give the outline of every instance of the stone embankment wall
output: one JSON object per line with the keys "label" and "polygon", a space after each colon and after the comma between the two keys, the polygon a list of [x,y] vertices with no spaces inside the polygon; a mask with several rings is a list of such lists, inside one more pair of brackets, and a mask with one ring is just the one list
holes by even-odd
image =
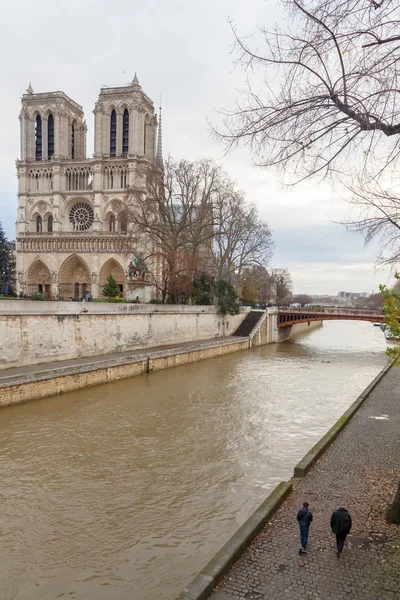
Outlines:
{"label": "stone embankment wall", "polygon": [[321,327],[323,321],[309,321],[311,322],[298,323],[284,327],[278,329],[278,337],[276,341],[281,342],[290,339],[294,335],[308,331],[317,328]]}
{"label": "stone embankment wall", "polygon": [[217,312],[216,307],[206,306],[180,306],[90,303],[56,302],[12,301],[0,303],[0,369],[99,355],[123,352],[137,349],[230,336],[235,331],[247,314],[248,310],[244,308],[240,314],[223,316]]}
{"label": "stone embankment wall", "polygon": [[21,373],[6,377],[0,378],[0,408],[29,401],[89,387],[108,383],[132,377],[215,357],[249,348],[249,340],[245,338],[227,338],[218,340],[194,343],[189,346],[141,353],[133,357],[109,358],[91,363],[89,359],[82,364],[65,366],[41,371],[39,366],[35,373]]}
{"label": "stone embankment wall", "polygon": [[253,331],[251,333],[249,337],[250,341],[250,348],[277,342],[278,341],[279,331],[277,327],[277,308],[268,308],[265,312]]}

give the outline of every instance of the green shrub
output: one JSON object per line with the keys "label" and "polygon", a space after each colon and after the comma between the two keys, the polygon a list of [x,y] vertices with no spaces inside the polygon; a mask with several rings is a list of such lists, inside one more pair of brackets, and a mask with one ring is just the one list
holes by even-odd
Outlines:
{"label": "green shrub", "polygon": [[45,301],[46,299],[47,298],[40,293],[36,293],[32,295],[30,299],[36,301]]}
{"label": "green shrub", "polygon": [[103,290],[103,296],[112,297],[118,297],[120,293],[118,285],[115,279],[111,274],[108,278]]}
{"label": "green shrub", "polygon": [[93,302],[108,303],[124,303],[125,301],[123,298],[119,297],[100,297],[93,299]]}

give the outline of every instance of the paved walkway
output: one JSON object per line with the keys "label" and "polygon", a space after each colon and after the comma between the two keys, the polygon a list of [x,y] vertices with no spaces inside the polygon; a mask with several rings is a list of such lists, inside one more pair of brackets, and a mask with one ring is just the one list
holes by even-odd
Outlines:
{"label": "paved walkway", "polygon": [[[384,520],[384,512],[397,487],[400,474],[400,367],[393,367],[384,377],[349,424],[315,466],[307,477],[303,479],[272,520],[256,538],[211,596],[209,600],[348,600],[400,600],[400,526],[389,526]],[[341,557],[337,558],[335,552],[335,536],[330,533],[329,523],[331,512],[339,506],[347,507],[353,518],[353,527]],[[300,546],[296,515],[304,500],[309,501],[315,518],[311,528],[307,555],[301,557],[297,554]]]}
{"label": "paved walkway", "polygon": [[133,362],[140,357],[150,357],[164,353],[179,352],[183,352],[187,351],[191,348],[195,349],[224,345],[235,344],[242,341],[248,341],[249,338],[243,337],[230,337],[206,339],[197,341],[153,347],[147,347],[130,351],[118,353],[98,355],[73,359],[49,362],[5,369],[0,371],[0,387],[15,384],[21,381],[41,379],[63,375],[63,371],[72,371],[75,369],[80,372],[86,370],[93,370],[109,366],[116,364]]}

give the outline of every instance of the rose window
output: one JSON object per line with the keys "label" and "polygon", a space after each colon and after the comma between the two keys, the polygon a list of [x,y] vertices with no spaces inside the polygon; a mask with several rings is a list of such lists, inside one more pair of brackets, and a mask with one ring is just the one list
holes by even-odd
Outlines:
{"label": "rose window", "polygon": [[80,202],[74,205],[70,212],[69,219],[72,224],[73,228],[78,231],[84,231],[90,228],[93,223],[94,219],[94,214],[93,210],[91,206],[85,203]]}

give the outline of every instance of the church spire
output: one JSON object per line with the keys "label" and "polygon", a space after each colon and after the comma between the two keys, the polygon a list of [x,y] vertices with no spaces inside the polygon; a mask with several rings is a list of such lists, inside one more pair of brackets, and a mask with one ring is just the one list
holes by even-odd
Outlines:
{"label": "church spire", "polygon": [[161,103],[162,97],[160,94],[159,120],[158,125],[158,136],[157,145],[156,162],[156,166],[161,169],[163,168],[163,163],[162,140],[162,108]]}
{"label": "church spire", "polygon": [[138,79],[137,75],[136,71],[134,77],[132,81],[132,86],[137,89],[141,89],[141,86]]}

